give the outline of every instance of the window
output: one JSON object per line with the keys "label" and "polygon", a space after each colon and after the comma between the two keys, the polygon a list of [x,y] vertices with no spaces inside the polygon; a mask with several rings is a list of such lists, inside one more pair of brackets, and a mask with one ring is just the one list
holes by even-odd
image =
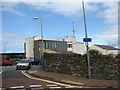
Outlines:
{"label": "window", "polygon": [[48,48],[48,42],[46,42],[46,47],[44,48]]}
{"label": "window", "polygon": [[67,44],[68,49],[69,48],[72,48],[72,44]]}
{"label": "window", "polygon": [[54,42],[55,46],[56,49],[56,42]]}
{"label": "window", "polygon": [[52,46],[52,50],[54,47],[54,42],[51,42]]}

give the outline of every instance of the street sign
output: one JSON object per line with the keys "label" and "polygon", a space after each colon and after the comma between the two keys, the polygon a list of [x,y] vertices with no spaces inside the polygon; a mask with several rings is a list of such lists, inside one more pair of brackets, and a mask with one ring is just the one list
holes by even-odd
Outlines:
{"label": "street sign", "polygon": [[89,47],[85,47],[89,50],[91,48]]}
{"label": "street sign", "polygon": [[93,40],[90,38],[83,38],[83,41],[86,42],[91,42]]}

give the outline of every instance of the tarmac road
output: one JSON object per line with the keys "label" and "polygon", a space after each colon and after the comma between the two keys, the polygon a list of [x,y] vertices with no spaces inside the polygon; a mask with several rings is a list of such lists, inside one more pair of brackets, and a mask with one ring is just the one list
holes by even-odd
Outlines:
{"label": "tarmac road", "polygon": [[[63,89],[67,88],[71,88],[73,87],[69,87],[55,84],[46,82],[40,80],[36,80],[26,77],[22,72],[24,71],[18,70],[17,71],[15,66],[3,66],[1,71],[0,72],[0,76],[2,76],[1,80],[0,81],[2,81],[2,86],[0,88],[3,89],[17,89],[24,90],[28,89],[30,90],[45,89],[60,89],[65,88]],[[34,66],[30,67],[33,68],[37,70],[38,69],[40,69],[40,66]]]}

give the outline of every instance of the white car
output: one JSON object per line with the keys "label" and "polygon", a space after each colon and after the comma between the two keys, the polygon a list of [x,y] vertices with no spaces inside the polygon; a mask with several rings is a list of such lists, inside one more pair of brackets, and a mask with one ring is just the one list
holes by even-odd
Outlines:
{"label": "white car", "polygon": [[16,68],[16,70],[29,70],[30,68],[30,60],[26,59],[22,59],[17,63]]}

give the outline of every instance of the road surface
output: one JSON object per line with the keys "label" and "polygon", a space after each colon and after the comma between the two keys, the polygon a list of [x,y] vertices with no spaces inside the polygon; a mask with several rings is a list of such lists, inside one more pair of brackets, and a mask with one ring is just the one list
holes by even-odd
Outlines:
{"label": "road surface", "polygon": [[[18,70],[17,71],[15,66],[4,66],[2,67],[0,67],[1,68],[2,68],[2,70],[0,69],[1,70],[0,73],[0,77],[2,77],[0,81],[2,81],[2,86],[0,86],[0,88],[4,90],[5,89],[15,89],[24,90],[28,89],[30,90],[49,89],[60,89],[65,88],[63,89],[68,88],[72,88],[70,87],[64,86],[51,83],[45,82],[44,81],[31,79],[26,76],[22,73],[24,71]],[[32,66],[31,68],[40,69],[40,66]]]}

